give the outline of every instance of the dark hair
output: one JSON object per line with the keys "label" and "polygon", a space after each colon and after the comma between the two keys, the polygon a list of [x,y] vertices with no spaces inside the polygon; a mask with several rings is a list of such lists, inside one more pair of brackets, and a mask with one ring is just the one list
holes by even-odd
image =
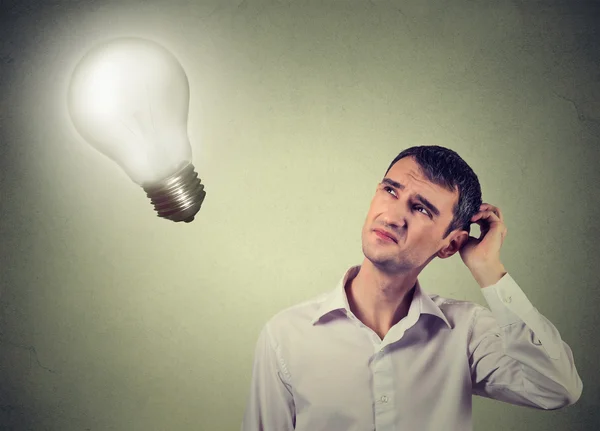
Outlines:
{"label": "dark hair", "polygon": [[479,211],[482,201],[480,184],[477,176],[470,167],[455,151],[435,145],[417,146],[403,150],[391,163],[387,170],[386,175],[394,164],[399,160],[405,157],[413,157],[420,167],[422,172],[429,181],[452,192],[458,187],[459,195],[458,201],[453,210],[454,216],[443,237],[444,238],[457,228],[470,232],[470,219]]}

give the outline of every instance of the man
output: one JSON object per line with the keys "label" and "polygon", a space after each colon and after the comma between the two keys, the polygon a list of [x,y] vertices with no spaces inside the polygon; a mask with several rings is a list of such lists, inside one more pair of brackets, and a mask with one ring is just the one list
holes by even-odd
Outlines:
{"label": "man", "polygon": [[[242,431],[364,431],[368,430],[461,431],[472,429],[471,411],[473,394],[517,405],[547,410],[558,409],[576,403],[582,391],[582,383],[575,367],[571,350],[552,323],[539,313],[507,272],[500,258],[500,248],[508,233],[500,209],[482,202],[478,178],[468,165],[453,151],[437,145],[408,148],[395,158],[375,192],[362,231],[363,264],[350,268],[333,291],[282,311],[268,321],[260,334],[256,348],[250,395],[242,425]],[[448,299],[423,291],[417,277],[433,258],[447,259],[457,252],[479,285],[489,308],[471,302]],[[481,238],[469,237],[470,223],[480,224]]]}

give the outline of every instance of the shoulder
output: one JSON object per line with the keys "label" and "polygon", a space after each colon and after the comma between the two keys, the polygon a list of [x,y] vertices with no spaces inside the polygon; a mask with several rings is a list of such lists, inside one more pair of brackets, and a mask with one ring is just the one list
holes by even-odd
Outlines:
{"label": "shoulder", "polygon": [[307,330],[312,327],[312,322],[321,305],[328,297],[331,293],[323,293],[306,300],[287,307],[274,314],[264,325],[272,340],[278,344],[294,335]]}
{"label": "shoulder", "polygon": [[319,309],[321,305],[328,297],[331,293],[322,293],[318,295],[301,302],[289,306],[281,310],[275,314],[268,320],[267,324],[271,328],[296,324],[310,323]]}
{"label": "shoulder", "polygon": [[427,294],[430,298],[439,308],[454,328],[455,325],[470,325],[477,316],[483,311],[487,310],[487,308],[480,304],[472,301],[444,297],[436,294]]}

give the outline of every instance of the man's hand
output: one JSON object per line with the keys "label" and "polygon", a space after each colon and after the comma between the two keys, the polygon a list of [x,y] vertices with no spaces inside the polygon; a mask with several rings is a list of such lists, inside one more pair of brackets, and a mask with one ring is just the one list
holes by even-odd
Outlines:
{"label": "man's hand", "polygon": [[485,203],[481,205],[480,210],[476,215],[472,217],[471,222],[476,223],[480,226],[481,234],[479,238],[470,236],[459,251],[462,260],[469,269],[478,283],[482,288],[496,283],[507,273],[500,259],[500,250],[507,233],[507,229],[504,223],[502,214],[500,209],[489,204]]}

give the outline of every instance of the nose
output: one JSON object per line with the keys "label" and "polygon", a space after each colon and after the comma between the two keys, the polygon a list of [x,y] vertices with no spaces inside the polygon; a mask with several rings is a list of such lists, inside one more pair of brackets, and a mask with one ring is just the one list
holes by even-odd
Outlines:
{"label": "nose", "polygon": [[406,227],[408,218],[410,214],[409,207],[408,209],[409,204],[406,197],[401,196],[390,205],[388,206],[386,214],[383,220],[387,228],[398,235],[400,233],[398,232]]}
{"label": "nose", "polygon": [[404,216],[397,213],[393,214],[388,214],[384,217],[383,221],[384,227],[393,233],[398,236],[401,236],[401,232],[406,226],[406,220]]}

